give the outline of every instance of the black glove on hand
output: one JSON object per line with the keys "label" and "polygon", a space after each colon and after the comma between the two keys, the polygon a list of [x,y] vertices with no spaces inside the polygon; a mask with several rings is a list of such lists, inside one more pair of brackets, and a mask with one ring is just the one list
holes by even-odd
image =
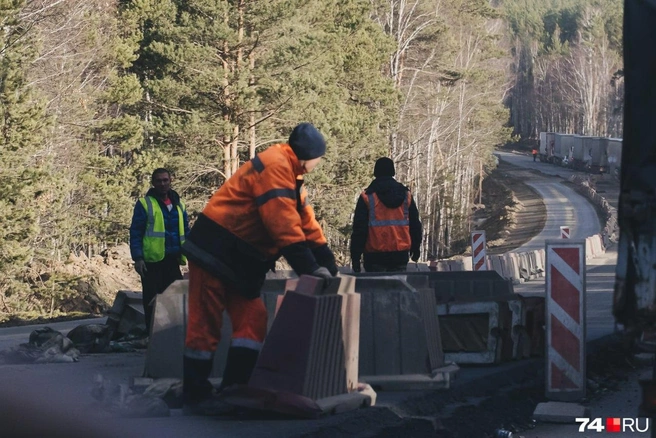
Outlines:
{"label": "black glove on hand", "polygon": [[325,279],[329,279],[333,278],[333,276],[327,268],[323,267],[319,267],[319,268],[312,272],[311,275],[317,277]]}
{"label": "black glove on hand", "polygon": [[135,270],[142,278],[146,273],[148,271],[144,260],[140,259],[135,261]]}
{"label": "black glove on hand", "polygon": [[327,268],[330,273],[334,276],[337,276],[338,270],[333,252],[330,249],[327,244],[324,244],[311,250],[318,264],[323,267]]}
{"label": "black glove on hand", "polygon": [[361,271],[361,267],[360,260],[353,259],[352,262],[352,270],[356,273],[362,272]]}
{"label": "black glove on hand", "polygon": [[331,282],[334,277],[333,276],[327,268],[323,267],[319,267],[319,268],[314,271],[313,271],[311,275],[317,277],[321,278],[324,280],[323,289],[327,289],[330,286]]}
{"label": "black glove on hand", "polygon": [[420,256],[420,250],[418,249],[414,250],[411,250],[411,253],[410,253],[412,261],[416,262],[419,260]]}

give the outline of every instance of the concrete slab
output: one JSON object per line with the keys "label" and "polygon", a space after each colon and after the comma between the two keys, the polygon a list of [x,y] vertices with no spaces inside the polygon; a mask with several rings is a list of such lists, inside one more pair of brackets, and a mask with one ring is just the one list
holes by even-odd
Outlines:
{"label": "concrete slab", "polygon": [[590,413],[589,408],[576,403],[558,402],[552,401],[538,404],[534,412],[533,417],[535,420],[540,421],[556,423],[575,423],[575,418],[589,417]]}
{"label": "concrete slab", "polygon": [[382,376],[362,376],[361,380],[366,382],[373,387],[385,391],[414,391],[441,389],[449,389],[459,370],[458,366],[452,363],[435,370],[430,375],[422,374]]}

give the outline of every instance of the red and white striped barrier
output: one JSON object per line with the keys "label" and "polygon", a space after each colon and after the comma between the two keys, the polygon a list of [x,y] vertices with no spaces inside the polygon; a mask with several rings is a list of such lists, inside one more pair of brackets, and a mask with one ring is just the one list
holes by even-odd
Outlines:
{"label": "red and white striped barrier", "polygon": [[569,226],[560,226],[560,237],[563,239],[569,239],[570,237],[570,230]]}
{"label": "red and white striped barrier", "polygon": [[586,334],[585,311],[585,240],[547,240],[546,245],[546,339],[547,346],[546,368],[546,397],[552,400],[567,401],[575,401],[585,397],[586,386],[585,341]]}
{"label": "red and white striped barrier", "polygon": [[486,255],[486,249],[485,251],[486,244],[485,231],[474,231],[471,233],[472,245],[472,271],[480,271],[487,270]]}

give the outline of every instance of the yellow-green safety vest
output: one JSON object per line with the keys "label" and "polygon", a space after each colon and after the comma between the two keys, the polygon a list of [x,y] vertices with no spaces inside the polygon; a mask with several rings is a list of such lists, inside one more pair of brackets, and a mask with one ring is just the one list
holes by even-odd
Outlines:
{"label": "yellow-green safety vest", "polygon": [[[165,230],[163,213],[159,204],[154,197],[149,196],[139,199],[147,214],[147,225],[143,241],[143,254],[145,262],[157,262],[163,260],[165,256]],[[180,245],[184,244],[185,240],[184,219],[183,212],[185,208],[184,204],[180,201],[179,205],[176,205],[179,217],[179,227]],[[186,264],[186,257],[181,254],[180,259],[180,265]]]}

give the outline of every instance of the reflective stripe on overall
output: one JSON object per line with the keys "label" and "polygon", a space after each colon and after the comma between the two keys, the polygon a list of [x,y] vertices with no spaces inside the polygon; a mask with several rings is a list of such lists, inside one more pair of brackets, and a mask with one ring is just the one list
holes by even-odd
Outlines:
{"label": "reflective stripe on overall", "polygon": [[[147,225],[143,241],[143,248],[144,260],[147,262],[157,262],[163,260],[165,256],[165,242],[166,236],[163,213],[159,204],[155,198],[148,196],[139,200],[147,213]],[[183,210],[185,205],[180,202],[180,205],[176,205],[178,213],[178,219],[180,242],[180,246],[185,242],[184,221]],[[186,258],[182,255],[179,263],[186,264]]]}
{"label": "reflective stripe on overall", "polygon": [[411,196],[409,192],[401,205],[396,208],[388,208],[380,201],[376,193],[366,194],[364,191],[362,195],[368,208],[369,215],[368,230],[368,235],[365,247],[365,253],[380,252],[409,251],[411,246],[411,239],[409,225],[409,208]]}

